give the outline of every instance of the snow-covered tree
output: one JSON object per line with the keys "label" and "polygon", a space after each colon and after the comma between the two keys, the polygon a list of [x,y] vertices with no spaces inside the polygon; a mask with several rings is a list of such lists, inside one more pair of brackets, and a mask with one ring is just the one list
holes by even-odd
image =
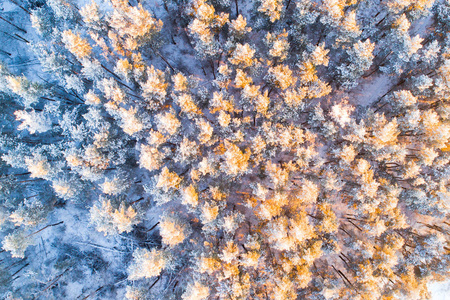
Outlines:
{"label": "snow-covered tree", "polygon": [[3,7],[0,23],[4,48],[0,46],[0,177],[0,239],[2,243],[4,272],[0,272],[0,297],[60,299],[74,298],[129,299],[427,299],[429,283],[449,279],[449,232],[450,94],[449,1],[267,0],[236,0],[74,1],[70,0],[14,1]]}

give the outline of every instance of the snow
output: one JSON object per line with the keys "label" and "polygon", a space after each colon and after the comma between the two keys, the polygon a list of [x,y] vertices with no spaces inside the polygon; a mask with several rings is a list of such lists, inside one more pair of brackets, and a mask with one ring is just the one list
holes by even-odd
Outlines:
{"label": "snow", "polygon": [[446,281],[446,282],[433,283],[429,285],[429,288],[432,296],[432,300],[449,300],[450,298],[450,281]]}
{"label": "snow", "polygon": [[0,4],[0,11],[2,11],[2,13],[13,11],[15,11],[17,8],[18,7],[11,2],[9,1],[2,1]]}
{"label": "snow", "polygon": [[[79,207],[81,204],[71,203],[62,209],[58,209],[52,213],[52,224],[63,220],[64,224],[46,229],[37,236],[37,246],[26,251],[45,252],[45,257],[37,255],[42,260],[33,263],[43,265],[48,258],[57,257],[58,247],[53,246],[54,244],[65,245],[75,244],[83,255],[94,253],[100,256],[108,265],[109,270],[126,272],[124,260],[133,252],[136,241],[126,235],[113,237],[104,235],[96,231],[89,221],[89,215],[86,215],[86,208]],[[367,107],[384,95],[396,84],[398,78],[376,72],[366,79],[362,79],[358,87],[346,93],[349,103],[355,105]],[[176,45],[166,45],[161,52],[168,60],[172,64],[188,74],[202,74],[200,61],[195,58],[193,49],[189,46],[186,34],[180,31],[174,37]],[[7,64],[16,75],[22,73],[32,80],[39,81],[39,75],[43,74],[36,59],[26,43],[11,39],[8,43],[8,51],[12,53],[12,58],[7,58]],[[102,278],[96,274],[69,281],[65,289],[67,298],[72,299],[86,297],[93,297],[102,286],[116,281],[113,285],[120,285],[125,280],[114,279],[112,273],[110,278]],[[450,299],[450,282],[430,284],[430,289],[434,300],[445,300]],[[143,221],[145,228],[151,228],[158,220],[164,209],[160,207],[153,208],[147,210]],[[412,26],[411,35],[423,33],[431,24],[433,18],[429,17],[418,21]],[[166,20],[169,16],[159,0],[149,1],[157,18]],[[5,0],[0,6],[1,12],[14,14],[18,11],[18,7]],[[30,26],[30,22],[24,18],[19,22],[28,32],[27,38],[33,39],[36,33]],[[239,11],[244,15],[253,8],[251,1],[240,3]],[[346,209],[341,202],[341,207],[334,209],[339,213],[337,217],[343,217]],[[85,0],[76,2],[80,8],[91,1]],[[166,67],[165,63],[161,60],[157,66],[163,71]],[[8,27],[11,31],[11,26],[0,20],[0,28]],[[325,157],[326,147],[320,147],[321,156]],[[124,291],[117,287],[119,296]],[[172,24],[164,22],[165,29]],[[146,231],[147,237],[153,233]],[[42,281],[51,280],[50,276]],[[231,14],[230,18],[234,20],[235,16]],[[86,282],[84,278],[89,278],[90,282]],[[89,287],[88,291],[83,287]],[[130,195],[137,199],[139,197]],[[50,275],[55,276],[56,272]]]}
{"label": "snow", "polygon": [[[31,81],[41,81],[40,77],[45,77],[44,73],[43,73],[38,59],[37,59],[30,46],[33,40],[38,40],[36,32],[32,26],[28,15],[17,6],[9,1],[4,1],[0,4],[1,16],[15,25],[25,30],[27,33],[21,31],[3,20],[0,20],[0,31],[1,35],[0,46],[0,50],[12,54],[9,56],[4,53],[0,52],[0,60],[6,63],[11,72],[17,75],[23,74]],[[20,39],[20,36],[30,42],[30,44]]]}
{"label": "snow", "polygon": [[425,18],[422,18],[413,23],[409,31],[411,36],[414,36],[418,34],[422,36],[420,37],[424,37],[420,34],[423,34],[433,23],[433,14],[431,14]]}
{"label": "snow", "polygon": [[392,88],[394,81],[394,77],[384,74],[380,74],[362,82],[353,90],[349,92],[349,101],[355,105],[368,106],[377,100],[385,94]]}

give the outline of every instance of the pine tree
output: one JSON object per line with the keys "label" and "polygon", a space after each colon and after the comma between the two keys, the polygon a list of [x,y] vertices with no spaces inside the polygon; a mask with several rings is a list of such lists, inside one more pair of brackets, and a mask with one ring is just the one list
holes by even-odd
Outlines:
{"label": "pine tree", "polygon": [[163,251],[154,249],[150,250],[150,251],[144,248],[138,248],[133,253],[133,262],[130,266],[128,270],[128,278],[131,280],[136,280],[142,278],[150,278],[159,275],[164,268],[168,267],[170,263],[169,259]]}

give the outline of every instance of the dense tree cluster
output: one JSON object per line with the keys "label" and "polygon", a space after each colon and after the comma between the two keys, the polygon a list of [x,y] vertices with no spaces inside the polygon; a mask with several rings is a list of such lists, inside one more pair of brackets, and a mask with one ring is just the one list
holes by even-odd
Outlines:
{"label": "dense tree cluster", "polygon": [[62,0],[5,0],[10,8],[3,29],[20,49],[27,46],[37,64],[28,78],[14,66],[24,64],[20,57],[1,47],[0,82],[0,228],[1,252],[0,295],[8,299],[89,299],[275,299],[428,299],[428,283],[450,278],[450,0],[254,0],[160,0],[150,1],[124,0],[84,1]]}

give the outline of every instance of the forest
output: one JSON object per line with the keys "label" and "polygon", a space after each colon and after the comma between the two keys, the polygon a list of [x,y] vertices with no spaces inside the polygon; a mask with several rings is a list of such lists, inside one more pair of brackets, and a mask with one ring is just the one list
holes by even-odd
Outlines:
{"label": "forest", "polygon": [[429,287],[450,280],[450,0],[2,0],[0,10],[0,298],[10,300],[42,299],[215,300],[396,300],[438,299]]}

